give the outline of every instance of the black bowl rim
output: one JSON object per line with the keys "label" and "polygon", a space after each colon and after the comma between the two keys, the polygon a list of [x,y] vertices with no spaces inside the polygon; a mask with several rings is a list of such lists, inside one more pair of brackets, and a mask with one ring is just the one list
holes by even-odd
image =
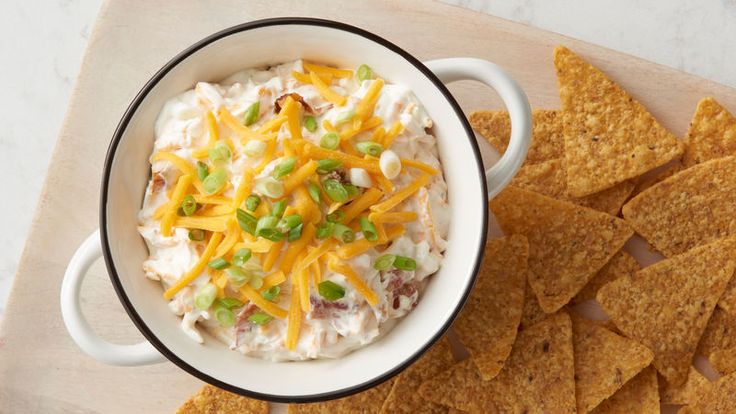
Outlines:
{"label": "black bowl rim", "polygon": [[[282,17],[252,21],[230,27],[208,36],[189,47],[174,57],[152,76],[135,97],[126,110],[114,133],[106,155],[102,179],[99,217],[101,240],[103,255],[110,279],[119,299],[135,325],[151,344],[169,360],[185,371],[201,380],[231,392],[256,399],[284,403],[303,403],[324,401],[348,396],[378,385],[404,370],[425,353],[447,330],[451,325],[466,301],[475,282],[483,256],[488,222],[488,204],[486,180],[479,148],[470,125],[457,102],[442,82],[420,61],[393,43],[370,32],[345,23],[324,19],[301,17]],[[344,31],[356,34],[377,43],[398,54],[424,74],[444,96],[462,123],[466,131],[466,136],[473,151],[482,187],[482,236],[476,249],[471,279],[467,285],[462,299],[457,305],[451,316],[434,336],[424,346],[403,362],[373,379],[354,386],[319,394],[295,395],[285,395],[255,392],[228,384],[198,370],[177,356],[162,343],[148,326],[132,305],[123,288],[112,258],[107,229],[107,214],[108,188],[113,162],[118,145],[133,115],[148,94],[162,78],[182,61],[199,50],[225,37],[245,31],[271,26],[297,25],[320,26]]]}

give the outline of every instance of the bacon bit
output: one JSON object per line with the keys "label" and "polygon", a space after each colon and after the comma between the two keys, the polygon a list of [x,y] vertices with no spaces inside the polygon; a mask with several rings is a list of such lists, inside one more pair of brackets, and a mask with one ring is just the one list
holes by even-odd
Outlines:
{"label": "bacon bit", "polygon": [[[389,294],[390,301],[394,310],[397,310],[400,306],[400,297],[405,296],[413,299],[411,308],[413,309],[416,305],[418,301],[418,291],[416,285],[412,282],[404,282],[403,276],[405,272],[394,268],[393,270],[384,273],[385,275],[390,277],[387,287],[387,290]],[[383,276],[385,276],[382,273],[382,280],[385,280]]]}
{"label": "bacon bit", "polygon": [[323,177],[324,180],[328,179],[332,179],[337,181],[342,184],[349,184],[350,182],[347,178],[346,173],[345,171],[341,169],[337,169],[330,172]]}
{"label": "bacon bit", "polygon": [[314,113],[312,109],[306,102],[300,94],[294,93],[291,93],[282,95],[275,100],[274,105],[274,113],[279,114],[283,105],[285,101],[289,96],[295,101],[300,103],[306,112]]}
{"label": "bacon bit", "polygon": [[326,301],[322,299],[318,298],[314,296],[310,296],[310,302],[312,306],[312,310],[310,314],[310,319],[320,319],[331,318],[335,316],[336,311],[344,311],[348,309],[348,305],[343,302],[337,301]]}
{"label": "bacon bit", "polygon": [[239,345],[239,338],[242,333],[249,332],[254,326],[248,319],[258,308],[257,306],[249,302],[239,313],[236,321],[234,334],[235,336],[235,346],[238,347]]}
{"label": "bacon bit", "polygon": [[151,190],[154,194],[160,191],[164,187],[166,182],[164,176],[158,172],[153,174]]}

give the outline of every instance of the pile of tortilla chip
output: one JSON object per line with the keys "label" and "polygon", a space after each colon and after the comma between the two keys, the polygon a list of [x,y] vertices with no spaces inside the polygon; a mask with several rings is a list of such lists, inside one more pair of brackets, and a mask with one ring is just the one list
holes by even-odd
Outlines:
{"label": "pile of tortilla chip", "polygon": [[[711,97],[700,101],[686,136],[681,140],[668,131],[636,100],[602,72],[563,46],[553,51],[562,108],[534,111],[532,144],[526,162],[511,184],[490,202],[490,208],[506,237],[489,240],[476,285],[450,332],[414,364],[392,380],[362,393],[334,401],[289,406],[289,413],[629,413],[658,414],[664,405],[682,406],[681,413],[736,413],[736,232],[736,118]],[[511,129],[506,112],[478,110],[469,117],[474,129],[501,153],[507,148]],[[624,247],[632,237],[641,237],[665,259],[643,268]],[[695,356],[704,357],[715,371],[706,376],[693,366]],[[605,319],[586,320],[585,306],[594,306]]]}

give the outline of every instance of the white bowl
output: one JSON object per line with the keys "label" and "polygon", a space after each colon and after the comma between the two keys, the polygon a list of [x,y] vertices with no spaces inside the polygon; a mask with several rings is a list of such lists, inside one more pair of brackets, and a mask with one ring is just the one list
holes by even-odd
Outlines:
{"label": "white bowl", "polygon": [[[62,313],[70,334],[84,351],[105,362],[118,365],[138,365],[167,359],[198,378],[230,391],[261,399],[284,402],[305,402],[342,397],[374,386],[406,368],[442,336],[460,310],[473,285],[483,253],[486,238],[488,194],[494,195],[507,183],[523,161],[529,139],[531,121],[528,103],[518,86],[496,65],[475,59],[446,59],[427,63],[429,68],[395,45],[364,30],[336,22],[302,18],[282,18],[246,23],[209,36],[175,57],[153,76],[131,103],[114,134],[105,163],[101,190],[100,229],[82,245],[69,265],[62,288]],[[344,67],[356,67],[364,62],[389,82],[403,84],[412,89],[433,120],[452,210],[448,247],[440,270],[432,277],[416,308],[381,339],[341,358],[279,363],[244,356],[207,334],[203,345],[193,342],[179,329],[180,319],[169,311],[160,284],[145,278],[141,265],[149,253],[137,230],[137,218],[150,172],[149,157],[153,147],[155,119],[166,100],[192,87],[198,81],[216,82],[239,70],[291,61],[298,58]],[[459,106],[437,76],[447,81],[474,78],[495,87],[508,106],[514,126],[512,144],[504,157],[485,175],[473,133]],[[102,253],[114,287],[127,313],[150,343],[127,346],[109,344],[95,336],[79,311],[79,287],[88,267]]]}

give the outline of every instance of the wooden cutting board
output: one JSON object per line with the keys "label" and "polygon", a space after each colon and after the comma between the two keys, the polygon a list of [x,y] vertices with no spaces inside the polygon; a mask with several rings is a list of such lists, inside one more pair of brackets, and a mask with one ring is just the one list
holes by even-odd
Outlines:
{"label": "wooden cutting board", "polygon": [[[245,2],[226,0],[207,3],[196,0],[154,1],[108,0],[100,10],[50,166],[45,185],[0,330],[0,413],[162,413],[171,412],[200,386],[200,382],[169,363],[137,368],[118,368],[101,364],[83,354],[67,335],[60,316],[58,295],[64,268],[77,246],[97,227],[99,185],[104,157],[112,132],[129,102],[148,78],[176,53],[203,37],[224,28],[255,19],[280,16],[312,16],[338,20],[353,24],[385,37],[421,59],[471,55],[494,61],[508,69],[525,89],[534,108],[554,108],[559,106],[551,49],[558,44],[565,44],[611,75],[654,113],[664,125],[682,137],[698,100],[709,94],[736,111],[736,90],[665,67],[565,37],[463,9],[427,1],[297,1],[277,0]],[[85,313],[104,338],[122,343],[134,343],[143,339],[124,314],[101,264],[95,266],[83,289]],[[470,82],[451,86],[464,110],[499,107],[500,101],[488,90],[480,90]]]}

